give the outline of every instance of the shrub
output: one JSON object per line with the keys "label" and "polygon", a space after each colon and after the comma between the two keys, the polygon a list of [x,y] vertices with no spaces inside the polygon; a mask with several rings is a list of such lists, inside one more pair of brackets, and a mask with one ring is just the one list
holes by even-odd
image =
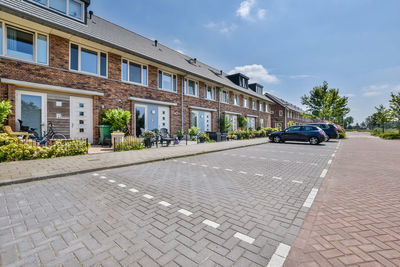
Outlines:
{"label": "shrub", "polygon": [[11,143],[17,143],[18,139],[17,137],[12,137],[7,134],[3,133],[1,134],[0,135],[0,146],[7,145]]}
{"label": "shrub", "polygon": [[7,119],[8,115],[12,113],[12,106],[9,100],[2,100],[4,101],[0,101],[0,127],[4,126],[3,125],[3,122]]}
{"label": "shrub", "polygon": [[289,127],[296,125],[297,124],[293,121],[289,121],[287,124],[288,128]]}
{"label": "shrub", "polygon": [[227,116],[223,115],[220,118],[220,130],[221,132],[225,132],[229,131],[229,128],[230,130],[232,124],[231,123]]}
{"label": "shrub", "polygon": [[123,151],[136,150],[140,150],[144,149],[144,146],[142,141],[138,139],[131,136],[127,136],[129,137],[125,137],[123,142],[122,142],[115,144],[115,151]]}
{"label": "shrub", "polygon": [[386,133],[382,133],[380,136],[381,138],[389,140],[396,139],[400,139],[400,135],[399,133],[391,132],[384,132]]}
{"label": "shrub", "polygon": [[339,139],[345,139],[346,137],[346,133],[344,132],[339,132]]}
{"label": "shrub", "polygon": [[189,130],[188,132],[191,138],[193,138],[193,137],[198,135],[200,132],[200,128],[193,126],[189,129]]}
{"label": "shrub", "polygon": [[125,132],[127,132],[127,126],[130,120],[131,114],[129,111],[126,111],[120,108],[116,109],[106,109],[102,115],[102,122],[110,126],[111,131],[115,131],[119,130]]}
{"label": "shrub", "polygon": [[265,127],[267,135],[269,135],[273,133],[274,132],[280,131],[278,130],[280,129],[276,128],[267,127],[266,129]]}
{"label": "shrub", "polygon": [[210,139],[209,135],[205,132],[204,132],[200,134],[199,138],[204,138],[205,140],[205,142],[210,143],[216,142],[215,141]]}
{"label": "shrub", "polygon": [[248,124],[248,119],[245,117],[241,116],[239,117],[238,118],[238,124],[239,128],[244,129],[246,129]]}

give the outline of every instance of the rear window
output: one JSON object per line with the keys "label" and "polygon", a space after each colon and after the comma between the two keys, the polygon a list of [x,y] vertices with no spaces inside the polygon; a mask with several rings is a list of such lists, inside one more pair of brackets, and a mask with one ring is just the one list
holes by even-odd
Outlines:
{"label": "rear window", "polygon": [[319,124],[318,127],[320,127],[322,129],[329,129],[329,125],[327,124]]}
{"label": "rear window", "polygon": [[311,126],[304,126],[304,131],[312,131],[319,130],[315,127]]}

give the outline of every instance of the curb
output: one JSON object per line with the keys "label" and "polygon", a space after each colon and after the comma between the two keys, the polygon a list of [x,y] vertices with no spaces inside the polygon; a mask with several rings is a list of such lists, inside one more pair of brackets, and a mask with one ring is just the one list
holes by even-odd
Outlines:
{"label": "curb", "polygon": [[16,184],[25,183],[50,179],[54,178],[58,178],[75,175],[89,173],[89,172],[120,168],[140,165],[157,162],[187,157],[201,155],[230,150],[247,147],[249,147],[268,144],[270,142],[266,141],[261,143],[244,145],[239,146],[230,148],[220,149],[210,151],[206,151],[175,156],[163,157],[158,159],[146,160],[138,162],[129,163],[105,167],[95,168],[90,169],[58,174],[49,175],[36,177],[24,178],[13,180],[4,181],[0,182],[0,187]]}

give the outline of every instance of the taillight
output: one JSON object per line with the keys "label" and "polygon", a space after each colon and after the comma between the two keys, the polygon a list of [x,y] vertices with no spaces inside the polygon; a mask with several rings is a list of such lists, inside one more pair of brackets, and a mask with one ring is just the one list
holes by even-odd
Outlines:
{"label": "taillight", "polygon": [[333,132],[337,132],[338,131],[337,128],[332,129],[335,131]]}

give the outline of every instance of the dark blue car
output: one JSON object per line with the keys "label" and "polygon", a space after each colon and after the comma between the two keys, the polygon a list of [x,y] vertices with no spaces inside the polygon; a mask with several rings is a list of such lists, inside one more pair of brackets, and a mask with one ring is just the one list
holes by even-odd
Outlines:
{"label": "dark blue car", "polygon": [[337,128],[334,124],[328,123],[308,123],[307,125],[315,126],[321,128],[327,135],[328,136],[328,140],[326,141],[329,141],[329,139],[339,139],[339,133]]}
{"label": "dark blue car", "polygon": [[286,129],[282,131],[274,132],[269,136],[270,140],[276,143],[279,143],[287,141],[301,141],[308,142],[313,145],[316,145],[327,140],[328,137],[323,130],[318,127],[309,125],[300,126],[302,125],[296,125],[298,126],[293,126]]}

